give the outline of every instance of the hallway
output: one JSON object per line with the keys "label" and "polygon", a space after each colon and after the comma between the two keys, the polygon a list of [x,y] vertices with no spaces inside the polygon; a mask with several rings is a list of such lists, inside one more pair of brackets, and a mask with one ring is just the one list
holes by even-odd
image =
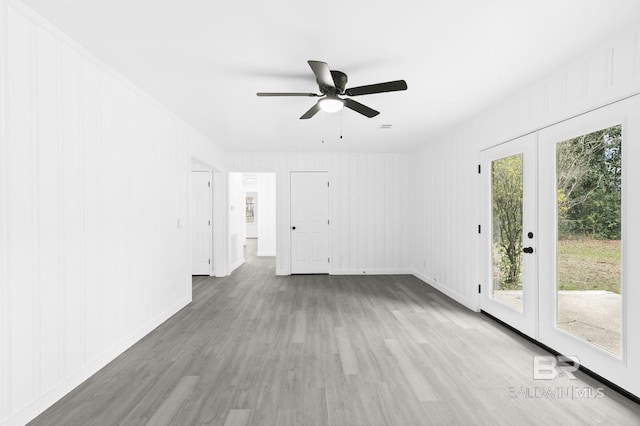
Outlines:
{"label": "hallway", "polygon": [[[412,276],[337,276],[321,275],[275,276],[274,258],[255,257],[255,239],[245,249],[246,262],[227,278],[196,277],[193,281],[193,302],[33,421],[32,425],[135,425],[148,424],[275,425],[314,424],[318,425],[533,424],[640,424],[640,407],[604,386],[602,398],[594,397],[601,384],[578,372],[576,380],[533,381],[532,376],[532,356],[549,354],[482,315],[465,309]],[[593,397],[578,398],[566,396],[527,397],[522,390],[539,388],[588,389]]]}

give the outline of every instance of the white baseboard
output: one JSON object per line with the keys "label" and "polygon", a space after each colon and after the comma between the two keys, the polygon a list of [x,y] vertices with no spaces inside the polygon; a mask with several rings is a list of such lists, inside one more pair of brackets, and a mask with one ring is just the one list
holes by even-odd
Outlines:
{"label": "white baseboard", "polygon": [[245,262],[245,260],[244,258],[240,258],[235,264],[231,265],[229,272],[227,275],[230,275],[231,273]]}
{"label": "white baseboard", "polygon": [[475,302],[471,302],[461,295],[453,291],[439,283],[428,277],[416,271],[413,271],[412,274],[416,277],[447,296],[471,310],[478,312],[479,308]]}
{"label": "white baseboard", "polygon": [[276,276],[286,276],[291,275],[290,270],[288,269],[276,269]]}
{"label": "white baseboard", "polygon": [[266,251],[268,252],[258,252],[257,251],[256,256],[263,257],[275,257],[276,255],[276,253],[274,252],[270,252]]}
{"label": "white baseboard", "polygon": [[23,408],[0,423],[3,426],[23,426],[35,418],[63,397],[120,355],[148,334],[191,302],[191,297],[186,297],[177,303],[166,309],[151,320],[146,323],[104,352],[97,358],[90,362],[79,370],[66,378],[56,386]]}
{"label": "white baseboard", "polygon": [[330,275],[411,275],[414,273],[410,270],[406,269],[368,269],[335,269],[330,272]]}

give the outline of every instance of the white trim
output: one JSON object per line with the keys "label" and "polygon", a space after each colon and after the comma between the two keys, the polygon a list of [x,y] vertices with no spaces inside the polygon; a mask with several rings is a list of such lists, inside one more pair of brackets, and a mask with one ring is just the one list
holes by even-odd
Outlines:
{"label": "white trim", "polygon": [[479,309],[472,301],[468,300],[463,296],[453,291],[447,287],[420,273],[414,270],[413,273],[414,276],[450,298],[466,307],[472,311],[479,312]]}
{"label": "white trim", "polygon": [[372,269],[366,268],[364,269],[336,269],[331,271],[329,275],[412,275],[415,273],[409,269]]}
{"label": "white trim", "polygon": [[240,258],[235,264],[231,265],[230,264],[229,274],[228,274],[229,276],[232,272],[246,262],[244,258]]}
{"label": "white trim", "polygon": [[263,257],[275,257],[276,255],[276,253],[274,252],[268,251],[266,252],[258,252],[257,251],[256,256]]}

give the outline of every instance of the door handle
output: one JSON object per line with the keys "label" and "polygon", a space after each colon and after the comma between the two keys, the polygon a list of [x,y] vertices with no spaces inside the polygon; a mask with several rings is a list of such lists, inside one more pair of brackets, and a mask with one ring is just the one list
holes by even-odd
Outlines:
{"label": "door handle", "polygon": [[292,226],[292,230],[295,230],[297,228],[294,226]]}
{"label": "door handle", "polygon": [[523,247],[523,252],[526,253],[530,254],[534,252],[534,249],[531,247],[525,247],[524,249]]}

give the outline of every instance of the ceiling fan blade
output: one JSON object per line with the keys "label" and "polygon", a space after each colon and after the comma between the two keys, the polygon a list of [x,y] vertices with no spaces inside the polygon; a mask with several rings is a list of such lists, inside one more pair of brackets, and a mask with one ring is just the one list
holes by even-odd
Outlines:
{"label": "ceiling fan blade", "polygon": [[362,86],[351,88],[345,90],[345,94],[351,96],[355,96],[371,94],[387,92],[407,90],[407,83],[403,80],[398,80],[394,81],[369,85]]}
{"label": "ceiling fan blade", "polygon": [[320,87],[321,91],[323,87],[335,88],[335,84],[330,70],[326,62],[309,60],[308,63],[310,66],[316,77],[316,79]]}
{"label": "ceiling fan blade", "polygon": [[294,92],[290,93],[268,92],[259,92],[258,91],[257,96],[261,97],[272,96],[297,96],[312,97],[316,97],[320,96],[320,95],[313,93],[296,93]]}
{"label": "ceiling fan blade", "polygon": [[379,112],[368,107],[354,100],[348,98],[344,100],[344,106],[353,110],[370,118],[377,116]]}
{"label": "ceiling fan blade", "polygon": [[299,118],[302,119],[308,119],[312,117],[321,109],[320,106],[319,102],[313,106],[304,114]]}

